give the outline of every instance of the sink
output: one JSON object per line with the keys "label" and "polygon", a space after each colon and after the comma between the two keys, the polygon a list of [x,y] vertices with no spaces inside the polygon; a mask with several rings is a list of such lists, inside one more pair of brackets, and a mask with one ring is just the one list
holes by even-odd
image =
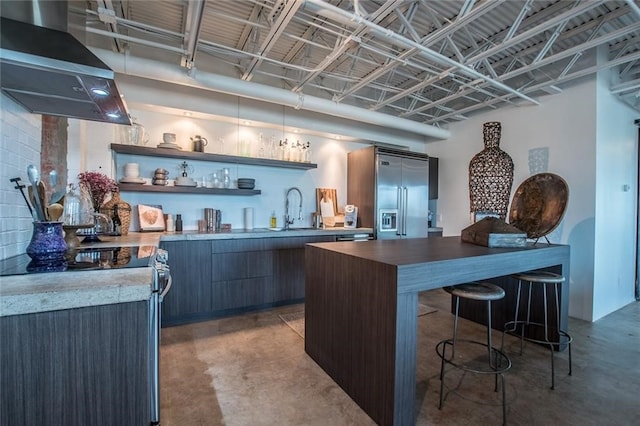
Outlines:
{"label": "sink", "polygon": [[269,231],[278,232],[301,231],[318,230],[321,230],[313,227],[297,227],[286,229],[279,227],[275,228],[262,228]]}

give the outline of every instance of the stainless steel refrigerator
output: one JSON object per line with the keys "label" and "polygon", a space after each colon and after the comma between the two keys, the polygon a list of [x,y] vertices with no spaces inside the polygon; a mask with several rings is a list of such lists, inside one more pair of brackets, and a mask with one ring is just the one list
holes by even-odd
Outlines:
{"label": "stainless steel refrigerator", "polygon": [[429,165],[429,157],[425,154],[374,146],[348,153],[347,202],[358,207],[358,226],[374,228],[374,238],[381,239],[428,237]]}

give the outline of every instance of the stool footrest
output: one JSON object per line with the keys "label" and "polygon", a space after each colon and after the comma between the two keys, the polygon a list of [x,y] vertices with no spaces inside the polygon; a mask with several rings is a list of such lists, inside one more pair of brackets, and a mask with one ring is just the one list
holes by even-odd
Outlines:
{"label": "stool footrest", "polygon": [[[436,346],[436,351],[438,355],[444,362],[462,370],[480,374],[502,374],[511,368],[511,360],[506,354],[497,348],[493,347],[491,349],[492,358],[494,358],[494,361],[490,361],[484,368],[473,367],[465,363],[459,363],[452,359],[446,357],[445,352],[447,344],[451,348],[450,352],[454,355],[453,348],[453,339],[447,339],[439,342]],[[467,343],[481,346],[488,349],[488,345],[485,343],[477,341],[465,339],[456,339],[456,345],[463,343]],[[490,366],[491,362],[494,362],[495,366]]]}
{"label": "stool footrest", "polygon": [[557,332],[559,336],[563,337],[567,340],[561,341],[556,341],[540,339],[524,336],[516,331],[519,325],[526,327],[534,327],[543,328],[546,326],[542,323],[522,321],[518,321],[510,321],[505,324],[505,328],[504,333],[511,335],[521,338],[527,341],[540,344],[563,345],[571,343],[574,339],[564,330],[549,329]]}

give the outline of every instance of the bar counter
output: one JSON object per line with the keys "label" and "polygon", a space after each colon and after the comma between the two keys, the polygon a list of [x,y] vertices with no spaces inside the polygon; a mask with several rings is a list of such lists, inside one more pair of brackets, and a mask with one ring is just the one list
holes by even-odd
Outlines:
{"label": "bar counter", "polygon": [[[459,237],[440,238],[431,238],[307,244],[305,251],[305,350],[350,396],[377,423],[383,425],[414,425],[415,418],[417,314],[419,292],[467,282],[504,277],[514,273],[538,269],[551,268],[569,277],[569,245],[530,244],[522,248],[489,248],[462,242]],[[562,317],[560,325],[567,327],[568,286],[564,285],[561,294]]]}

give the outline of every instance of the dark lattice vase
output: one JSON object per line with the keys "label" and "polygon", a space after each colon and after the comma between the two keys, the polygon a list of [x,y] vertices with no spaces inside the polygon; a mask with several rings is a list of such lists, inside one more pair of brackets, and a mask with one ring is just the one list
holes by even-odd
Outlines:
{"label": "dark lattice vase", "polygon": [[469,175],[470,209],[471,213],[497,214],[502,220],[506,218],[513,178],[514,166],[511,157],[499,148],[501,133],[501,122],[488,122],[483,124],[484,149],[473,157],[469,165]]}

